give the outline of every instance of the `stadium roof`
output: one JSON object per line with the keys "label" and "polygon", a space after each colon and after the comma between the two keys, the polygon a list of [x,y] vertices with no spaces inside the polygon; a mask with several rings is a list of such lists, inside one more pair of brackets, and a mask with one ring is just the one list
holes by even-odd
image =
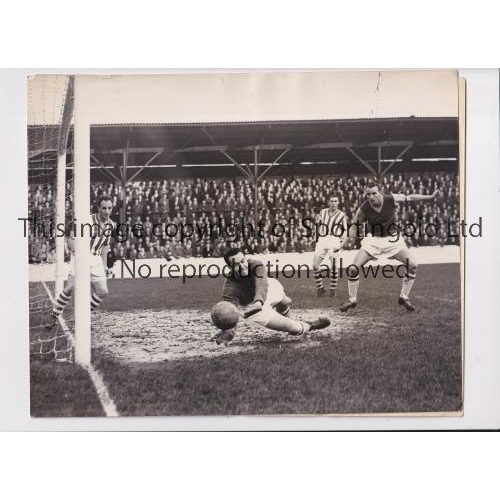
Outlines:
{"label": "stadium roof", "polygon": [[452,118],[395,118],[382,120],[350,120],[296,121],[264,123],[116,126],[100,126],[91,128],[91,147],[94,157],[101,163],[107,165],[121,165],[124,152],[128,151],[128,165],[160,165],[164,164],[185,165],[204,165],[228,163],[228,155],[239,164],[254,164],[255,149],[259,152],[259,164],[271,164],[280,156],[278,162],[282,164],[302,162],[352,161],[356,154],[363,160],[369,162],[378,162],[379,152],[382,160],[395,159],[406,149],[407,156],[413,158],[456,158],[458,149],[458,121]]}
{"label": "stadium roof", "polygon": [[[260,167],[278,166],[327,164],[343,163],[352,165],[353,169],[379,174],[397,162],[439,160],[457,163],[458,147],[458,121],[454,118],[411,118],[348,120],[295,121],[238,123],[161,125],[133,125],[93,126],[91,130],[91,165],[98,167],[113,167],[126,165],[130,167],[152,167],[156,166],[199,167],[235,166],[253,171],[256,162]],[[41,138],[55,149],[57,142],[57,128],[29,127],[30,161],[36,164],[37,158],[47,158],[47,150],[42,151],[36,148]]]}

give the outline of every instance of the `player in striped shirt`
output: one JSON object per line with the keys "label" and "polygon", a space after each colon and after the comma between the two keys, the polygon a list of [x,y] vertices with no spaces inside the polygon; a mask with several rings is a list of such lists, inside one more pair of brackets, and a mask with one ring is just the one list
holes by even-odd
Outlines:
{"label": "player in striped shirt", "polygon": [[330,274],[330,297],[335,296],[338,282],[338,267],[340,264],[340,250],[347,235],[347,219],[345,213],[339,210],[339,197],[333,194],[329,199],[329,207],[321,210],[316,219],[317,229],[317,240],[313,260],[313,274],[317,290],[317,296],[324,295],[326,292],[323,286],[323,278],[324,270],[320,270],[320,265],[326,257],[330,257],[332,266]]}
{"label": "player in striped shirt", "polygon": [[[108,195],[101,195],[97,201],[98,212],[91,215],[88,224],[82,224],[82,231],[90,231],[90,274],[92,290],[91,301],[91,310],[97,309],[108,292],[107,283],[107,277],[110,271],[107,267],[107,256],[112,235],[115,229],[115,223],[109,218],[113,208],[112,198]],[[68,240],[68,247],[71,253],[70,264],[70,270],[66,286],[56,299],[51,315],[53,320],[49,328],[56,324],[65,307],[71,298],[74,288],[75,270],[74,241],[71,236]]]}

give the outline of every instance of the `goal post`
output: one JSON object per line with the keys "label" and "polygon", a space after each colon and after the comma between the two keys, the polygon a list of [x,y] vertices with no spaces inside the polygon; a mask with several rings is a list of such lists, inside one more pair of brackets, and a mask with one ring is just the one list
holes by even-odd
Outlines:
{"label": "goal post", "polygon": [[[59,129],[57,149],[56,188],[56,199],[55,216],[56,228],[64,227],[66,220],[66,183],[67,151],[68,139],[73,115],[74,95],[74,76],[69,76],[68,81],[66,94],[63,108],[62,119]],[[65,277],[64,256],[64,237],[57,237],[55,243],[56,251],[55,290],[56,297],[63,289]]]}
{"label": "goal post", "polygon": [[75,362],[88,367],[91,362],[91,325],[90,302],[91,297],[90,286],[90,237],[88,229],[82,231],[82,224],[88,222],[89,218],[90,196],[90,125],[84,102],[81,95],[81,84],[79,76],[75,76],[74,85],[74,182],[74,214],[76,222],[75,249],[76,270],[75,275]]}
{"label": "goal post", "polygon": [[30,356],[41,360],[70,361],[74,359],[74,311],[72,299],[67,302],[64,313],[56,324],[53,323],[52,312],[67,275],[65,236],[66,223],[73,218],[73,183],[72,170],[68,160],[71,149],[70,136],[73,117],[73,77],[59,74],[40,74],[27,77],[27,122],[28,156],[27,161],[28,183],[28,212],[29,228],[28,235],[29,280]]}
{"label": "goal post", "polygon": [[[41,360],[62,361],[74,361],[86,367],[91,364],[90,264],[90,236],[88,227],[82,231],[82,224],[89,222],[90,208],[90,131],[91,119],[88,111],[89,99],[81,97],[81,76],[49,74],[39,74],[28,78],[27,92],[28,96],[27,122],[28,128],[28,189],[29,215],[31,219],[29,234],[30,286],[29,310],[30,316],[30,355]],[[60,293],[68,276],[69,253],[64,241],[68,231],[73,232],[75,270],[73,295],[68,299],[61,299]],[[52,316],[53,306],[62,300],[64,309],[55,324]],[[73,165],[68,164],[69,152],[73,152]]]}

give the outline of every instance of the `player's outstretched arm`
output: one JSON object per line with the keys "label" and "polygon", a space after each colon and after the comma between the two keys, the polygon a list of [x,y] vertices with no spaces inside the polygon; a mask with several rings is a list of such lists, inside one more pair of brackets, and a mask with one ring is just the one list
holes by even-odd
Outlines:
{"label": "player's outstretched arm", "polygon": [[257,300],[252,303],[249,309],[245,311],[242,315],[243,319],[247,319],[249,318],[255,314],[261,311],[263,306],[263,302],[259,300]]}
{"label": "player's outstretched arm", "polygon": [[431,195],[411,194],[406,196],[401,194],[399,195],[393,195],[396,202],[401,201],[421,201],[432,200],[436,198],[441,194],[440,190],[437,190]]}

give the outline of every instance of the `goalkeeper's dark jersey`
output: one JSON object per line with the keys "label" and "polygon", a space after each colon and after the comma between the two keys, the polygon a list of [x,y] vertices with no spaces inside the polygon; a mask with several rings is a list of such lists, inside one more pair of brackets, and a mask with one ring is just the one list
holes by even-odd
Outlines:
{"label": "goalkeeper's dark jersey", "polygon": [[245,277],[238,275],[238,273],[226,278],[222,291],[223,299],[236,305],[247,305],[258,300],[265,302],[267,296],[268,284],[266,269],[262,263],[255,259],[248,259],[249,270],[249,274]]}

